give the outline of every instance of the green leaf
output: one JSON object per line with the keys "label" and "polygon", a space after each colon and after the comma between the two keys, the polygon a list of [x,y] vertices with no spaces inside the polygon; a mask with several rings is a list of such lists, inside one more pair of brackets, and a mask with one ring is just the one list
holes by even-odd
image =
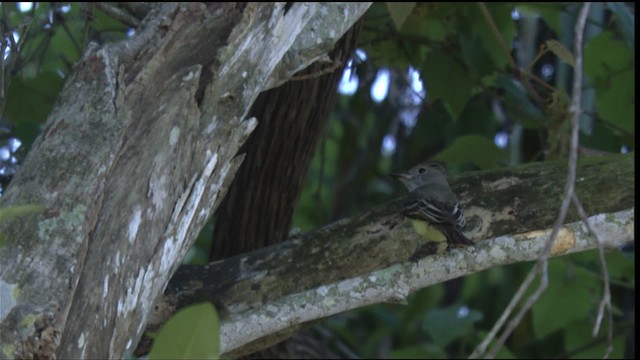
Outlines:
{"label": "green leaf", "polygon": [[427,344],[418,345],[405,347],[401,348],[391,351],[388,358],[393,359],[445,359],[449,358],[445,350],[441,347],[431,344]]}
{"label": "green leaf", "polygon": [[472,33],[477,35],[489,54],[492,56],[499,69],[507,65],[510,54],[506,54],[500,42],[505,43],[508,51],[516,33],[515,23],[511,16],[513,5],[505,3],[485,3],[488,10],[491,16],[491,19],[497,28],[499,33],[497,35],[487,20],[482,14],[477,4],[473,3],[464,5],[466,12],[466,19],[461,20],[470,22]]}
{"label": "green leaf", "polygon": [[[520,358],[516,356],[513,353],[506,344],[505,345],[500,347],[500,348],[496,354],[495,358],[498,359],[516,359]],[[488,331],[483,331],[479,330],[475,332],[475,335],[478,343],[485,339],[488,334]],[[503,310],[502,308],[501,311]]]}
{"label": "green leaf", "polygon": [[32,78],[25,80],[19,77],[13,78],[7,95],[7,99],[4,116],[12,122],[15,126],[15,135],[23,141],[25,148],[29,148],[39,131],[39,125],[45,121],[52,108],[60,90],[63,84],[63,79],[55,73],[45,71]]}
{"label": "green leaf", "polygon": [[65,31],[61,26],[52,30],[53,35],[51,36],[45,56],[42,63],[42,70],[54,73],[59,70],[67,73],[71,70],[71,66],[78,60],[83,49],[80,39],[83,27],[80,21],[73,21],[68,18],[65,22],[66,27],[70,32]]}
{"label": "green leaf", "polygon": [[585,44],[584,53],[584,70],[587,75],[593,78],[601,78],[610,76],[617,72],[634,67],[634,55],[632,50],[623,42],[617,39],[613,33],[606,31],[592,38]]}
{"label": "green leaf", "polygon": [[516,8],[525,16],[534,16],[542,18],[549,27],[560,37],[563,33],[563,28],[561,25],[560,14],[564,11],[565,3],[538,3],[530,2],[528,3],[519,3]]}
{"label": "green leaf", "polygon": [[434,45],[445,40],[447,37],[454,36],[457,30],[454,23],[455,17],[456,5],[452,3],[426,3],[418,3],[406,20],[400,32],[400,34],[409,38],[425,38],[425,42],[420,45],[429,46]]}
{"label": "green leaf", "polygon": [[427,54],[422,72],[428,99],[432,102],[438,99],[441,99],[454,118],[457,118],[464,108],[472,94],[473,80],[469,75],[469,73],[462,63],[459,56],[455,57],[450,53],[446,53],[442,51],[432,50]]}
{"label": "green leaf", "polygon": [[424,328],[431,337],[436,345],[443,347],[447,345],[456,339],[468,333],[473,328],[473,324],[481,320],[483,316],[481,312],[469,309],[465,306],[456,305],[446,308],[433,310],[428,313],[423,324]]}
{"label": "green leaf", "polygon": [[402,35],[410,37],[421,37],[428,40],[430,42],[436,42],[443,41],[447,35],[449,30],[445,26],[442,19],[432,17],[419,14],[415,11],[407,17],[400,33]]}
{"label": "green leaf", "polygon": [[368,55],[378,67],[392,67],[404,69],[411,65],[406,56],[404,56],[404,52],[397,41],[389,40],[380,40],[374,47],[364,47]]}
{"label": "green leaf", "polygon": [[549,262],[549,286],[534,305],[532,309],[534,333],[539,340],[556,331],[564,328],[571,322],[586,317],[593,308],[595,303],[599,297],[599,280],[583,276],[578,277],[568,269],[564,260],[560,259],[555,259]]}
{"label": "green leaf", "polygon": [[512,116],[512,118],[525,128],[536,129],[545,123],[546,117],[540,109],[532,103],[521,84],[506,76],[500,76],[497,82],[499,87],[505,90],[504,100],[504,104],[506,108]]}
{"label": "green leaf", "polygon": [[63,84],[63,79],[53,72],[43,72],[36,77],[25,80],[17,77],[12,80],[7,96],[7,103],[5,111],[5,115],[13,122],[17,124],[23,122],[43,122],[51,109]]}
{"label": "green leaf", "polygon": [[489,169],[497,167],[497,164],[507,159],[507,153],[503,150],[498,148],[493,141],[487,139],[481,136],[475,135],[467,135],[458,138],[450,145],[434,157],[434,160],[442,161],[448,164],[460,164],[468,162],[472,162],[482,169]]}
{"label": "green leaf", "polygon": [[[565,352],[572,354],[571,359],[588,359],[603,358],[608,345],[607,340],[596,342],[592,336],[592,332],[594,324],[593,319],[588,318],[584,318],[571,322],[563,333],[565,346]],[[626,334],[623,332],[616,336],[615,332],[612,340],[613,351],[608,357],[612,359],[622,359],[625,355],[625,340]],[[601,327],[600,336],[606,336],[606,320],[604,320]],[[581,351],[574,352],[579,349]]]}
{"label": "green leaf", "polygon": [[[36,214],[42,212],[45,208],[44,206],[37,204],[27,204],[23,205],[19,205],[0,208],[0,222],[32,214]],[[4,234],[0,231],[0,246],[4,246],[5,242],[5,238]]]}
{"label": "green leaf", "polygon": [[633,47],[635,43],[635,17],[626,4],[622,2],[606,2],[606,6],[616,15],[620,28],[625,37],[628,46]]}
{"label": "green leaf", "polygon": [[0,222],[15,218],[24,216],[32,214],[36,214],[41,212],[45,209],[44,206],[36,204],[26,204],[24,205],[10,206],[8,207],[0,208]]}
{"label": "green leaf", "polygon": [[612,81],[611,85],[603,87],[596,86],[596,103],[599,115],[607,121],[615,125],[632,134],[635,132],[635,71],[629,71],[611,79]]}
{"label": "green leaf", "polygon": [[154,339],[154,343],[149,355],[149,359],[186,359],[219,358],[220,354],[220,329],[218,316],[214,307],[211,303],[203,303],[190,306],[179,311],[164,325],[160,332]]}
{"label": "green leaf", "polygon": [[550,39],[545,42],[546,47],[557,56],[564,62],[570,65],[575,68],[575,59],[571,51],[566,48],[563,44],[554,39]]}
{"label": "green leaf", "polygon": [[429,309],[437,307],[442,300],[444,293],[444,288],[439,284],[437,285],[424,288],[412,294],[408,299],[408,303],[403,308],[404,313],[402,319],[404,323],[414,320],[423,314]]}
{"label": "green leaf", "polygon": [[463,57],[466,64],[481,77],[493,74],[496,68],[496,65],[492,57],[477,37],[465,31],[460,31],[458,34],[458,39]]}
{"label": "green leaf", "polygon": [[487,98],[492,95],[479,94],[470,98],[462,112],[452,126],[453,132],[458,136],[470,134],[480,135],[492,140],[496,133],[501,130],[499,121],[496,118],[495,112]]}
{"label": "green leaf", "polygon": [[635,259],[624,256],[623,252],[616,251],[612,252],[607,252],[605,255],[609,276],[613,279],[618,280],[622,282],[627,282],[629,286],[634,286],[635,282]]}
{"label": "green leaf", "polygon": [[386,2],[387,7],[393,21],[397,29],[400,29],[403,25],[405,21],[414,8],[416,4],[415,2]]}
{"label": "green leaf", "polygon": [[625,145],[624,138],[614,132],[611,127],[606,125],[601,121],[595,121],[591,130],[588,134],[580,133],[580,144],[585,147],[613,153],[619,152],[622,146]]}
{"label": "green leaf", "polygon": [[103,32],[107,32],[118,33],[118,31],[123,38],[128,26],[111,16],[103,12],[99,9],[94,13],[95,17],[91,25],[98,31]]}
{"label": "green leaf", "polygon": [[407,139],[407,155],[409,159],[417,159],[424,156],[424,148],[439,146],[443,146],[437,144],[444,144],[448,143],[451,137],[451,128],[453,127],[454,121],[450,113],[445,107],[443,101],[437,101],[430,105],[426,111],[421,112],[417,123],[411,134]]}
{"label": "green leaf", "polygon": [[[621,251],[613,251],[609,252],[605,252],[605,257],[607,265],[609,279],[617,284],[629,287],[633,287],[635,283],[635,259],[626,257]],[[581,269],[593,278],[601,278],[602,274],[602,267],[600,261],[599,255],[597,250],[593,250],[574,254],[570,256],[571,261],[577,265],[577,269]]]}
{"label": "green leaf", "polygon": [[593,38],[585,45],[584,54],[584,68],[585,74],[594,84],[596,91],[596,103],[599,115],[608,122],[630,133],[634,133],[635,121],[635,68],[633,51],[624,42],[617,40],[612,32],[605,32]]}

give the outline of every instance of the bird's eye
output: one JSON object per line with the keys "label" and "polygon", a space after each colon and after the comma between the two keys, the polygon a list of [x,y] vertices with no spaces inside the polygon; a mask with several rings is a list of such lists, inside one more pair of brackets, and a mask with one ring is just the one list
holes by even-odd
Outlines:
{"label": "bird's eye", "polygon": [[425,172],[426,170],[426,169],[422,167],[418,169],[418,172],[421,174]]}

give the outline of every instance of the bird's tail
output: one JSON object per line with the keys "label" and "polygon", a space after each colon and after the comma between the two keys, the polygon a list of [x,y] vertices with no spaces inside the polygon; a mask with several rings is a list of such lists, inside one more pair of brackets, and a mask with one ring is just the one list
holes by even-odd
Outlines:
{"label": "bird's tail", "polygon": [[458,227],[454,226],[440,226],[447,239],[449,249],[450,248],[460,248],[468,246],[472,246],[476,244],[473,241],[466,237]]}

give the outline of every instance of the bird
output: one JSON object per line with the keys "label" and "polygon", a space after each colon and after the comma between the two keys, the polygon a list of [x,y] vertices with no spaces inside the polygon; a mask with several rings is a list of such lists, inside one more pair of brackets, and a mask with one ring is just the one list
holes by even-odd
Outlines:
{"label": "bird", "polygon": [[[390,174],[390,176],[397,178],[409,191],[402,204],[401,213],[406,217],[410,219],[414,230],[425,238],[431,243],[446,244],[446,249],[466,247],[476,244],[461,232],[465,225],[465,219],[463,210],[456,196],[451,189],[447,181],[446,170],[441,163],[428,161],[419,164],[404,172]],[[417,249],[410,259],[421,258],[426,249]],[[426,252],[433,253],[433,249],[427,248]],[[437,251],[441,246],[436,246]]]}

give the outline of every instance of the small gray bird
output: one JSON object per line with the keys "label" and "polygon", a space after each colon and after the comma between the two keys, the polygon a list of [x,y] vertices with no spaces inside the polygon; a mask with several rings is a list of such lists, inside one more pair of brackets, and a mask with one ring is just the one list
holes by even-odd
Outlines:
{"label": "small gray bird", "polygon": [[455,195],[448,184],[444,167],[436,162],[424,162],[404,172],[391,174],[405,185],[409,192],[404,201],[402,211],[403,215],[411,219],[412,224],[416,232],[432,242],[447,242],[448,247],[462,247],[474,245],[473,241],[467,238],[462,232],[465,222],[463,211]]}

